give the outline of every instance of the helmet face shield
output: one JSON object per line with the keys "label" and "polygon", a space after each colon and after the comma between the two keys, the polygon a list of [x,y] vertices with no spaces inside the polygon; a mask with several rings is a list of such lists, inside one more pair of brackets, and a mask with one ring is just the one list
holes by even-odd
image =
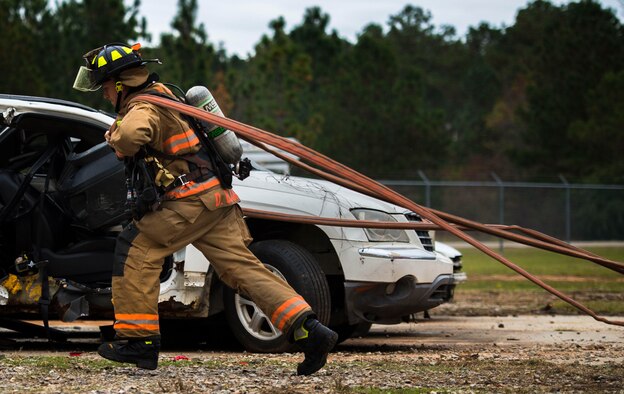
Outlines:
{"label": "helmet face shield", "polygon": [[84,66],[81,66],[78,72],[75,80],[73,86],[74,89],[85,92],[96,91],[100,89],[101,85],[94,82],[93,74],[92,70]]}

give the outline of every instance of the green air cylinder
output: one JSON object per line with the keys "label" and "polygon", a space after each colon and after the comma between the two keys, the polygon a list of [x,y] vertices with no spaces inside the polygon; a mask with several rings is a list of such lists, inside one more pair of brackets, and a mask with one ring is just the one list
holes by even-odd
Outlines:
{"label": "green air cylinder", "polygon": [[[213,141],[218,152],[226,163],[231,164],[235,164],[240,161],[243,151],[242,147],[235,133],[218,125],[211,124],[201,121],[206,128],[208,135]],[[205,86],[194,86],[187,91],[185,97],[188,104],[204,110],[210,113],[223,117],[224,115],[210,91]]]}

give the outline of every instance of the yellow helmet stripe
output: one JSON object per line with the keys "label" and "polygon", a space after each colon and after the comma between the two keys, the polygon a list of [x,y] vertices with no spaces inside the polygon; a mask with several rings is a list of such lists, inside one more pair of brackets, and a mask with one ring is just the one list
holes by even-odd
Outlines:
{"label": "yellow helmet stripe", "polygon": [[105,56],[100,56],[98,59],[98,68],[101,67],[102,67],[107,64],[107,62],[105,58],[103,57]]}
{"label": "yellow helmet stripe", "polygon": [[111,53],[111,60],[114,61],[122,57],[122,55],[117,50],[113,50]]}
{"label": "yellow helmet stripe", "polygon": [[132,48],[126,47],[120,47],[127,53],[125,54],[129,54],[133,51]]}

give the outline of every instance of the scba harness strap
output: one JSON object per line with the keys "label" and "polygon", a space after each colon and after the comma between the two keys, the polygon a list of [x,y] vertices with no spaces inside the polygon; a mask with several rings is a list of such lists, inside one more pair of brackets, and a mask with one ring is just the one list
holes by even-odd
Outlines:
{"label": "scba harness strap", "polygon": [[[159,210],[163,202],[169,199],[172,191],[191,182],[200,183],[215,177],[213,173],[209,168],[195,166],[194,170],[174,178],[160,163],[155,156],[161,155],[168,156],[148,146],[144,146],[134,157],[126,159],[127,191],[127,204],[129,212],[133,219],[139,220],[147,212]],[[174,157],[178,160],[182,157]]]}
{"label": "scba harness strap", "polygon": [[163,194],[159,187],[156,186],[155,179],[155,174],[152,167],[145,161],[144,149],[141,149],[135,157],[125,159],[127,193],[126,204],[129,212],[133,219],[138,220],[147,212],[159,210],[163,201]]}
{"label": "scba harness strap", "polygon": [[[162,152],[146,144],[140,150],[133,158],[126,160],[127,184],[127,203],[129,211],[133,218],[139,220],[146,212],[159,210],[163,201],[176,198],[175,188],[176,189],[191,183],[198,184],[216,177],[224,188],[230,189],[232,180],[231,169],[218,156],[216,149],[207,149],[202,137],[204,132],[197,128],[198,123],[191,118],[184,116],[184,119],[188,121],[201,143],[201,149],[195,153],[183,155],[173,155]],[[162,164],[160,160],[183,160],[187,162],[189,171],[176,177]],[[144,93],[177,101],[176,99],[160,92],[146,92]]]}
{"label": "scba harness strap", "polygon": [[[213,172],[213,176],[217,177],[222,187],[226,189],[232,189],[233,168],[229,166],[221,156],[208,135],[204,127],[194,118],[180,112],[181,117],[191,126],[193,132],[200,142],[201,149],[197,153],[179,156],[167,154],[154,149],[153,152],[156,152],[157,157],[172,160],[186,160],[193,173],[195,166],[202,168],[207,168]],[[176,102],[184,102],[184,99],[174,96],[170,96],[164,93],[152,91],[148,91],[143,94],[161,97]],[[206,158],[202,158],[204,154]]]}
{"label": "scba harness strap", "polygon": [[[145,161],[153,161],[156,166],[163,172],[163,175],[156,174],[155,179],[156,183],[163,188],[164,193],[166,193],[191,182],[199,183],[207,180],[215,176],[214,172],[210,169],[207,162],[199,158],[197,154],[186,155],[182,156],[170,155],[159,151],[146,144],[145,148],[148,155]],[[157,158],[168,160],[185,160],[190,168],[189,172],[176,177],[169,173],[159,162]],[[162,181],[162,177],[172,176],[170,181]]]}
{"label": "scba harness strap", "polygon": [[[183,119],[187,121],[195,135],[199,140],[201,149],[197,153],[184,155],[175,155],[169,154],[159,151],[148,145],[145,146],[149,154],[160,159],[171,160],[184,160],[188,163],[190,171],[186,174],[179,176],[180,180],[185,179],[189,182],[193,181],[200,182],[202,177],[206,179],[207,170],[211,171],[212,176],[216,176],[223,188],[228,189],[232,189],[233,169],[222,158],[211,139],[207,135],[205,128],[196,119],[185,114],[180,113]],[[160,97],[177,102],[184,102],[184,99],[176,96],[171,96],[165,93],[157,91],[147,91],[142,94]],[[135,101],[133,98],[130,102]]]}

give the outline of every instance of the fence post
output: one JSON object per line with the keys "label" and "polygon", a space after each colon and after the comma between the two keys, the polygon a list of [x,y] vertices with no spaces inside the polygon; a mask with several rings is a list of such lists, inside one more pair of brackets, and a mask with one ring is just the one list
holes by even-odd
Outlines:
{"label": "fence post", "polygon": [[[505,219],[504,204],[504,197],[505,199],[504,192],[505,192],[504,188],[504,184],[500,178],[498,177],[496,173],[492,172],[491,171],[491,175],[494,179],[498,186],[499,193],[498,194],[498,210],[499,222],[501,225],[504,224]],[[504,240],[501,238],[499,238],[499,250],[501,254],[504,252]]]}
{"label": "fence post", "polygon": [[425,185],[425,206],[429,208],[431,208],[431,186],[430,182],[422,170],[418,170],[418,173]]}
{"label": "fence post", "polygon": [[566,242],[569,243],[571,242],[571,190],[570,185],[567,180],[563,175],[559,174],[559,177],[565,187],[565,232]]}

